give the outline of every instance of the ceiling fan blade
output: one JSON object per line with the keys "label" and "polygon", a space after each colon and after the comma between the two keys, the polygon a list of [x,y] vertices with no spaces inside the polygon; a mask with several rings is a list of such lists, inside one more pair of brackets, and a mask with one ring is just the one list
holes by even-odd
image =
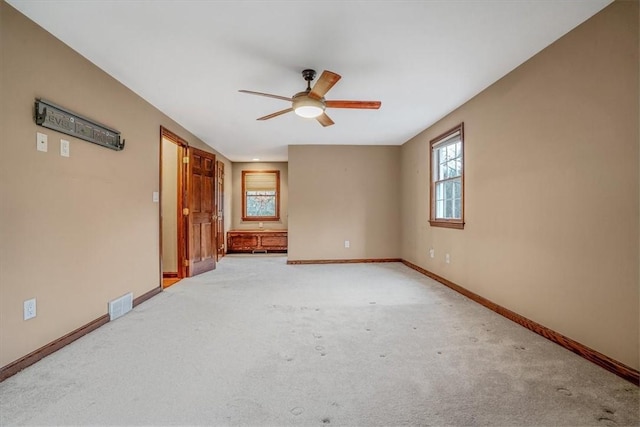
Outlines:
{"label": "ceiling fan blade", "polygon": [[381,101],[358,101],[336,100],[329,100],[325,102],[326,108],[340,108],[363,109],[379,109],[381,105]]}
{"label": "ceiling fan blade", "polygon": [[341,76],[337,74],[330,71],[324,70],[319,79],[317,80],[309,94],[310,97],[317,99],[321,99],[341,78]]}
{"label": "ceiling fan blade", "polygon": [[285,114],[290,112],[294,110],[292,108],[288,108],[288,109],[283,110],[264,116],[257,119],[258,120],[267,120],[278,116],[284,114]]}
{"label": "ceiling fan blade", "polygon": [[239,90],[239,92],[256,95],[268,97],[288,101],[292,101],[292,99],[293,98],[276,95],[265,93],[258,92],[245,90]]}
{"label": "ceiling fan blade", "polygon": [[322,113],[320,116],[316,117],[316,120],[324,127],[330,126],[334,124],[333,120],[325,113]]}

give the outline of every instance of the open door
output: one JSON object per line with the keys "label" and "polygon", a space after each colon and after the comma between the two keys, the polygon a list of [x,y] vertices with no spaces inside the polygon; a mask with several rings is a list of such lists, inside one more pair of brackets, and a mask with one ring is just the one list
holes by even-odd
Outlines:
{"label": "open door", "polygon": [[220,260],[224,256],[225,252],[224,241],[225,243],[224,226],[224,163],[221,161],[216,161],[216,208],[217,212],[216,219],[216,227],[217,243],[216,247],[217,251],[217,260]]}
{"label": "open door", "polygon": [[160,138],[160,257],[163,287],[168,287],[187,276],[187,259],[186,218],[183,214],[183,210],[186,206],[186,171],[187,163],[183,160],[186,156],[187,142],[166,128],[161,127]]}
{"label": "open door", "polygon": [[216,233],[215,186],[216,182],[215,169],[216,162],[215,155],[188,146],[187,200],[187,206],[182,213],[187,217],[188,251],[188,276],[194,276],[215,269],[216,261]]}

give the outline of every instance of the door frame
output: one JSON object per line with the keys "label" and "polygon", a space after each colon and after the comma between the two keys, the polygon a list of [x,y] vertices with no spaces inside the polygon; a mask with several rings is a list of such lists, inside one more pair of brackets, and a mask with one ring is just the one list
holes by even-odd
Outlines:
{"label": "door frame", "polygon": [[215,193],[216,213],[216,230],[217,234],[216,239],[216,244],[217,262],[225,255],[224,210],[224,191],[225,167],[224,162],[220,160],[216,160],[215,183],[216,189]]}
{"label": "door frame", "polygon": [[[189,273],[186,265],[187,255],[187,223],[183,214],[183,210],[186,205],[186,197],[187,193],[186,188],[187,183],[186,178],[187,169],[184,162],[179,160],[178,163],[178,178],[177,186],[178,190],[177,205],[177,279],[187,278]],[[160,276],[164,279],[163,256],[163,242],[162,238],[163,234],[162,203],[162,184],[163,162],[163,155],[162,151],[163,139],[166,139],[177,145],[178,153],[178,159],[184,159],[187,155],[188,143],[183,139],[163,126],[160,126],[160,152],[159,167],[160,173],[159,177],[160,197],[159,221],[160,249],[159,255],[160,265]]]}

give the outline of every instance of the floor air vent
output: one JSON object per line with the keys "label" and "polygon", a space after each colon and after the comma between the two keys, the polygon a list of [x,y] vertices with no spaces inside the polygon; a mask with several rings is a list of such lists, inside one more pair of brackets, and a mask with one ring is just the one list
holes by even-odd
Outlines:
{"label": "floor air vent", "polygon": [[132,309],[133,299],[133,293],[129,293],[109,302],[109,310],[110,320],[112,321],[117,318],[122,316],[128,312]]}

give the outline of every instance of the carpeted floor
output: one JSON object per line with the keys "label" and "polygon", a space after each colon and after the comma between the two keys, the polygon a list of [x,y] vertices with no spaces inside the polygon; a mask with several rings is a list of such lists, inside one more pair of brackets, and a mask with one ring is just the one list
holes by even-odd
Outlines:
{"label": "carpeted floor", "polygon": [[286,256],[231,257],[223,258],[216,271],[182,281],[133,310],[0,384],[0,425],[244,425],[251,426],[330,425],[352,426],[451,425],[621,426],[639,424],[639,388],[482,307],[401,264],[286,265]]}

